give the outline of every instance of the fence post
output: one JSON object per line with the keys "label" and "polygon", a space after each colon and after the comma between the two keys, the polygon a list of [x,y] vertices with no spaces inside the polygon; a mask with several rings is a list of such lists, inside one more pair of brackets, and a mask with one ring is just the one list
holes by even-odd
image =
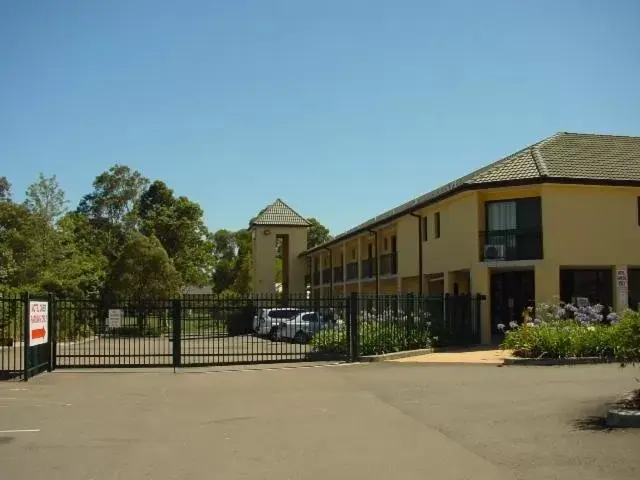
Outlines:
{"label": "fence post", "polygon": [[173,343],[172,347],[173,359],[173,365],[174,369],[181,366],[181,344],[182,310],[181,299],[176,299],[172,301],[172,335]]}
{"label": "fence post", "polygon": [[350,296],[349,305],[349,323],[348,327],[350,331],[349,338],[349,360],[353,362],[358,360],[360,356],[358,333],[358,325],[359,321],[358,314],[358,296],[357,292],[352,292]]}
{"label": "fence post", "polygon": [[29,354],[30,332],[30,327],[29,320],[30,322],[29,299],[29,293],[25,292],[23,295],[23,379],[25,382],[28,381],[29,375]]}
{"label": "fence post", "polygon": [[50,372],[55,369],[57,344],[56,336],[57,334],[56,315],[55,300],[55,296],[50,292],[48,296],[49,312],[49,340],[48,344],[49,352],[49,364],[48,371]]}

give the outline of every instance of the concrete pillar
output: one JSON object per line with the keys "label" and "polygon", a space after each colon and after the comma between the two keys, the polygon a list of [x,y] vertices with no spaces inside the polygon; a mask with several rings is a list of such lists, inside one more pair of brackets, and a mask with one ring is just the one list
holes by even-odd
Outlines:
{"label": "concrete pillar", "polygon": [[535,287],[535,298],[536,304],[542,303],[553,304],[560,302],[560,281],[559,266],[556,264],[552,264],[543,262],[535,267],[534,275]]}
{"label": "concrete pillar", "polygon": [[491,340],[490,295],[490,273],[488,267],[480,262],[472,266],[470,273],[471,292],[475,295],[485,295],[487,299],[481,302],[480,315],[480,322],[481,344],[486,345],[491,344]]}
{"label": "concrete pillar", "polygon": [[614,310],[617,312],[621,312],[628,308],[629,308],[628,285],[628,270],[627,265],[617,265],[613,273],[614,277],[613,284],[613,304]]}
{"label": "concrete pillar", "polygon": [[444,293],[447,294],[453,294],[454,291],[453,286],[456,280],[456,273],[454,272],[445,271],[443,274],[444,278]]}

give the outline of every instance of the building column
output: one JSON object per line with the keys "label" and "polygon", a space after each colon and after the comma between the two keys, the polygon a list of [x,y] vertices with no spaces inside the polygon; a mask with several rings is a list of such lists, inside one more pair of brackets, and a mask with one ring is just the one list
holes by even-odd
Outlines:
{"label": "building column", "polygon": [[488,267],[482,263],[478,263],[473,265],[470,271],[470,290],[473,295],[483,295],[487,298],[480,303],[480,329],[481,343],[484,345],[489,345],[491,340],[490,295],[490,275]]}
{"label": "building column", "polygon": [[444,281],[444,293],[447,294],[453,294],[454,291],[453,286],[455,282],[456,278],[456,273],[454,272],[445,271],[444,273],[443,271]]}
{"label": "building column", "polygon": [[342,288],[343,296],[346,296],[346,268],[347,260],[346,243],[341,245],[341,250],[340,248],[341,253],[342,269]]}
{"label": "building column", "polygon": [[535,267],[534,274],[534,280],[535,298],[536,304],[542,303],[553,304],[560,302],[560,280],[559,265],[543,262]]}
{"label": "building column", "polygon": [[613,307],[616,312],[621,312],[630,307],[629,306],[628,272],[627,265],[617,265],[614,270],[613,289]]}

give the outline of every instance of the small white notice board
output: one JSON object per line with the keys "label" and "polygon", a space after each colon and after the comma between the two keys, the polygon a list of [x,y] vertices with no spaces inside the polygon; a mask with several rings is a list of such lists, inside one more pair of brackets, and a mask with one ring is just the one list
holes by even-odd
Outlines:
{"label": "small white notice board", "polygon": [[29,344],[31,346],[35,346],[47,343],[48,341],[49,328],[48,321],[48,301],[29,301],[29,329],[30,333]]}
{"label": "small white notice board", "polygon": [[109,328],[120,328],[122,323],[123,311],[120,309],[109,309],[108,314],[108,321],[107,323]]}

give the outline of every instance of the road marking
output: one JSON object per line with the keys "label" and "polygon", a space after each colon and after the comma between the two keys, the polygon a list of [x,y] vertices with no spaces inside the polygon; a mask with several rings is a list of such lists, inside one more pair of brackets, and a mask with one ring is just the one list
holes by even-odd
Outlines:
{"label": "road marking", "polygon": [[0,430],[0,434],[19,433],[36,433],[42,431],[39,429],[17,429],[15,430]]}

